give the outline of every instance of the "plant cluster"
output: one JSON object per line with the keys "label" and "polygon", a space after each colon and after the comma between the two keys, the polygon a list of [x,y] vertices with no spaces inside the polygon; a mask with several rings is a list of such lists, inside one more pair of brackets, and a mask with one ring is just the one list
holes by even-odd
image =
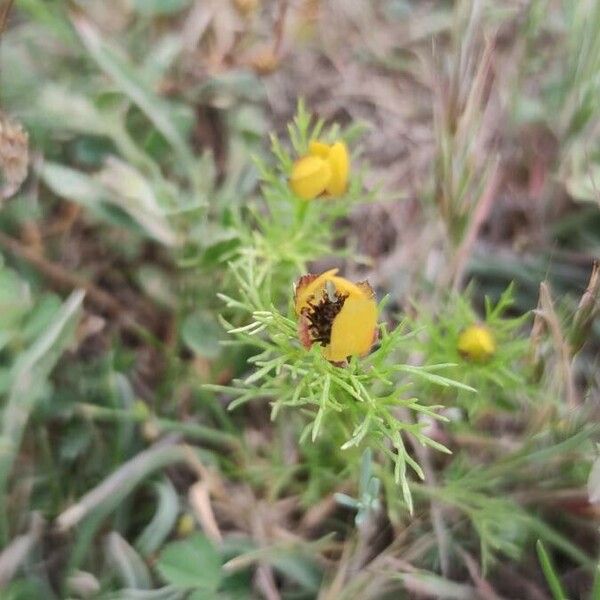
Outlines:
{"label": "plant cluster", "polygon": [[[599,1],[507,3],[458,1],[453,9],[415,1],[341,2],[335,11],[315,2],[151,0],[112,3],[17,0],[2,39],[0,149],[0,597],[11,600],[74,598],[84,600],[248,600],[257,596],[287,600],[379,600],[392,597],[541,597],[546,584],[556,599],[600,590],[596,564],[600,463],[598,456],[597,355],[600,278],[597,266],[584,288],[598,245],[594,137],[597,127]],[[310,97],[311,111],[301,100],[295,109],[276,100],[267,116],[263,75],[276,72]],[[294,63],[279,71],[286,51],[312,30],[308,44],[319,57],[319,71],[297,86]],[[566,195],[587,205],[569,204],[551,221],[552,199]],[[392,182],[404,200],[390,202],[378,188]],[[319,55],[316,13],[328,40]],[[353,41],[335,58],[339,32]],[[394,28],[410,32],[408,44]],[[357,122],[366,113],[372,129]]]}

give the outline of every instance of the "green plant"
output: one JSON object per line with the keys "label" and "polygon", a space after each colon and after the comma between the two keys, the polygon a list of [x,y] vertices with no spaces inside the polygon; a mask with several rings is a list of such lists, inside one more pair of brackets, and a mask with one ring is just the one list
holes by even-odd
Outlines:
{"label": "green plant", "polygon": [[[514,288],[510,285],[495,303],[486,297],[484,317],[480,320],[473,307],[470,292],[464,294],[454,293],[446,296],[443,309],[434,315],[419,310],[416,317],[411,323],[412,328],[419,332],[414,348],[423,354],[423,365],[430,366],[445,362],[454,363],[444,372],[447,376],[476,390],[475,394],[459,389],[456,397],[449,396],[446,389],[429,386],[421,391],[422,395],[437,403],[446,404],[448,399],[452,406],[458,405],[472,416],[494,406],[506,409],[516,409],[519,404],[528,402],[532,391],[529,379],[530,371],[528,359],[530,348],[524,329],[530,318],[528,314],[516,317],[507,316],[514,302]],[[467,328],[479,324],[485,326],[495,342],[495,349],[486,360],[477,360],[460,353],[460,336]]]}
{"label": "green plant", "polygon": [[[407,465],[422,479],[422,469],[406,449],[403,435],[412,435],[421,443],[443,451],[445,447],[422,434],[422,424],[403,421],[397,411],[405,409],[437,419],[436,406],[427,406],[410,394],[412,382],[421,380],[452,388],[474,391],[469,385],[458,383],[435,372],[447,367],[447,360],[421,367],[400,363],[397,357],[409,354],[414,337],[402,323],[390,331],[385,324],[380,324],[377,348],[366,358],[353,358],[343,369],[325,359],[318,344],[307,350],[300,344],[297,320],[291,316],[290,288],[293,281],[302,275],[308,261],[332,246],[331,230],[339,211],[348,209],[341,201],[315,200],[309,202],[295,198],[289,189],[285,176],[291,165],[291,158],[276,140],[273,147],[279,166],[279,173],[263,168],[263,194],[268,207],[268,217],[260,217],[258,230],[249,232],[240,257],[230,262],[229,271],[234,279],[237,297],[219,294],[225,303],[227,318],[222,320],[228,332],[237,339],[226,344],[253,349],[249,362],[254,371],[228,386],[207,385],[207,389],[231,394],[230,410],[253,400],[270,399],[273,420],[283,410],[301,411],[308,419],[300,434],[301,443],[309,439],[313,442],[321,435],[343,437],[341,449],[369,447],[394,465],[395,481],[401,485],[405,501],[412,512],[412,501],[407,476]],[[294,127],[290,127],[290,137],[299,154],[303,153],[309,140],[320,134],[322,123],[309,129],[310,117],[300,103]],[[289,245],[281,240],[284,233]]]}

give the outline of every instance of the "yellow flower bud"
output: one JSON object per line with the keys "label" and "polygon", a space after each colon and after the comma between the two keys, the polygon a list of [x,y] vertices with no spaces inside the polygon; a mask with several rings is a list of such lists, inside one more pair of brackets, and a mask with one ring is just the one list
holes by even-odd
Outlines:
{"label": "yellow flower bud", "polygon": [[295,162],[292,171],[292,175],[290,179],[290,186],[297,195],[304,199],[313,199],[324,193],[331,197],[337,197],[344,194],[348,185],[350,163],[348,150],[344,142],[339,141],[329,145],[318,140],[312,140],[309,144],[309,153]]}
{"label": "yellow flower bud", "polygon": [[342,142],[338,141],[332,145],[329,152],[328,159],[332,174],[326,190],[329,195],[334,197],[342,195],[346,192],[348,183],[349,169],[349,155],[346,145]]}
{"label": "yellow flower bud", "polygon": [[191,534],[196,528],[196,522],[192,514],[186,511],[179,519],[177,525],[176,531],[178,537],[185,537]]}
{"label": "yellow flower bud", "polygon": [[323,142],[317,140],[313,140],[309,142],[309,155],[317,156],[326,160],[328,158],[330,151],[330,146]]}
{"label": "yellow flower bud", "polygon": [[337,275],[337,268],[318,275],[308,275],[301,278],[296,287],[295,308],[299,318],[299,337],[306,348],[317,342],[321,344],[325,358],[332,362],[343,362],[350,356],[362,356],[369,352],[376,338],[377,332],[377,307],[373,291],[367,282],[355,283]]}
{"label": "yellow flower bud", "polygon": [[331,179],[331,169],[328,162],[316,156],[308,155],[296,161],[293,166],[290,178],[290,186],[294,193],[301,198],[307,200],[312,200],[324,192]]}
{"label": "yellow flower bud", "polygon": [[478,362],[483,362],[491,358],[496,350],[496,343],[492,333],[487,327],[479,325],[474,325],[465,329],[459,336],[457,347],[459,353],[464,357],[470,360]]}

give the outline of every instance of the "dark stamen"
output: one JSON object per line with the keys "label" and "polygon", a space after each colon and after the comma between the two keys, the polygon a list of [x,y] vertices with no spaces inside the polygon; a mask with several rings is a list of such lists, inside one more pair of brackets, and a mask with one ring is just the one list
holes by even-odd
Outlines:
{"label": "dark stamen", "polygon": [[302,314],[305,315],[309,322],[309,329],[313,342],[319,342],[323,347],[331,342],[331,332],[334,318],[338,315],[342,308],[348,295],[340,295],[336,293],[334,300],[331,300],[327,292],[324,290],[321,300],[315,305],[309,299],[308,306],[302,310]]}

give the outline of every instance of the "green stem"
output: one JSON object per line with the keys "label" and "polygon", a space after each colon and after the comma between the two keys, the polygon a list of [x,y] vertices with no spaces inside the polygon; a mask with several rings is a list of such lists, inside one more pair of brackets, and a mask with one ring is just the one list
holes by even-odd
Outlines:
{"label": "green stem", "polygon": [[295,210],[295,224],[297,230],[301,229],[306,219],[306,216],[308,212],[311,201],[309,200],[297,200]]}

